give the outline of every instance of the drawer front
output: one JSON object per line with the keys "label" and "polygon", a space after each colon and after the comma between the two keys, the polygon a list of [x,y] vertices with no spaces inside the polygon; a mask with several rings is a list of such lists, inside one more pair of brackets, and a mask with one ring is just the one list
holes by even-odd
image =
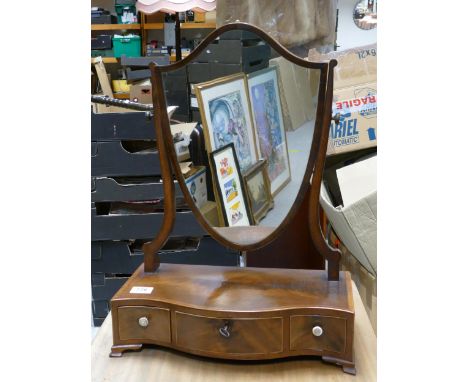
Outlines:
{"label": "drawer front", "polygon": [[[145,152],[131,152],[124,148],[123,143],[118,141],[101,142],[92,142],[91,171],[91,176],[114,176],[118,177],[123,176],[157,176],[161,174],[159,155],[157,151]],[[153,144],[156,148],[156,143]]]}
{"label": "drawer front", "polygon": [[[321,351],[332,351],[341,353],[345,351],[346,337],[346,319],[336,317],[313,315],[298,315],[290,317],[290,350],[302,350],[307,349]],[[312,332],[315,327],[315,334]]]}
{"label": "drawer front", "polygon": [[153,119],[147,118],[146,113],[139,112],[117,113],[110,113],[96,114],[91,111],[91,141],[109,141],[132,140],[156,140],[155,131]]}
{"label": "drawer front", "polygon": [[119,336],[121,340],[139,340],[152,340],[170,343],[171,341],[170,324],[170,313],[169,309],[139,306],[133,306],[129,307],[118,307]]}
{"label": "drawer front", "polygon": [[196,350],[214,354],[265,354],[282,352],[283,348],[283,321],[281,317],[260,319],[225,319],[207,317],[175,312],[175,340],[177,345],[186,349]]}
{"label": "drawer front", "polygon": [[[145,239],[154,237],[155,232],[158,232],[162,226],[164,212],[141,214],[136,213],[128,214],[102,215],[98,215],[95,207],[91,207],[91,241]],[[195,216],[191,211],[180,211],[176,213],[176,218],[171,235],[176,236],[193,236],[198,237],[206,234],[203,228],[198,222]]]}
{"label": "drawer front", "polygon": [[[226,248],[211,237],[204,237],[198,238],[178,236],[179,237],[170,237],[163,248],[159,252],[160,261],[164,263],[183,264],[215,265],[236,266],[238,261],[238,253]],[[132,248],[129,241],[97,241],[91,242],[92,254],[91,267],[92,275],[100,274],[99,283],[92,282],[92,286],[107,286],[105,282],[111,279],[102,273],[123,274],[131,274],[140,266],[143,261],[143,251]],[[109,296],[112,297],[121,285]],[[147,241],[153,240],[148,237]]]}

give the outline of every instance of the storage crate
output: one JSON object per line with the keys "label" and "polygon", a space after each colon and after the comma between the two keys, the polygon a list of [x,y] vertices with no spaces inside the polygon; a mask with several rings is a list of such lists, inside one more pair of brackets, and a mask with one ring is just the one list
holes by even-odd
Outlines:
{"label": "storage crate", "polygon": [[[203,265],[234,266],[238,265],[238,252],[227,248],[212,238],[204,236],[200,237],[170,237],[164,246],[159,252],[160,259],[162,263],[173,263]],[[143,242],[150,242],[152,238],[135,241],[95,241],[91,243],[92,251],[91,271],[93,275],[97,273],[101,273],[118,275],[127,274],[132,274],[143,261],[144,257],[142,249]],[[93,297],[98,300],[98,295]]]}
{"label": "storage crate", "polygon": [[106,318],[101,318],[93,317],[93,325],[96,327],[100,327],[103,323],[105,319]]}
{"label": "storage crate", "polygon": [[126,144],[131,145],[132,141],[111,141],[107,142],[91,142],[92,155],[91,160],[91,176],[153,176],[161,174],[160,162],[158,153],[156,150],[156,143],[151,141],[147,141],[147,145],[155,148],[137,152],[131,151],[129,146],[124,145]]}
{"label": "storage crate", "polygon": [[91,49],[94,50],[105,50],[112,49],[112,35],[103,34],[95,37],[91,37]]}
{"label": "storage crate", "polygon": [[136,0],[115,0],[114,3],[115,5],[126,6],[132,5],[135,6]]}
{"label": "storage crate", "polygon": [[133,36],[113,37],[112,39],[114,50],[115,57],[120,57],[123,55],[130,57],[141,57],[141,36],[131,35]]}
{"label": "storage crate", "polygon": [[145,113],[140,112],[118,113],[113,113],[97,114],[91,111],[91,141],[110,141],[133,140],[156,140],[153,117],[149,118]]}
{"label": "storage crate", "polygon": [[[150,213],[141,213],[135,212],[110,214],[100,210],[105,205],[96,201],[97,205],[92,201],[91,216],[91,224],[92,228],[91,237],[91,241],[143,239],[154,236],[160,230],[162,226],[164,215],[162,204],[160,210]],[[191,236],[198,237],[206,234],[203,228],[190,210],[182,211],[177,211],[173,229],[170,235],[181,236]]]}
{"label": "storage crate", "polygon": [[254,66],[259,63],[266,60],[267,62],[271,57],[271,49],[269,45],[262,44],[250,45],[245,45],[242,41],[234,40],[215,40],[197,57],[194,62],[207,63],[213,62],[227,64],[242,64],[246,67]]}
{"label": "storage crate", "polygon": [[93,300],[92,303],[92,307],[94,326],[99,326],[103,323],[102,322],[106,317],[110,310],[109,307],[109,299],[105,300]]}
{"label": "storage crate", "polygon": [[232,31],[225,32],[219,36],[219,40],[231,40],[250,41],[257,41],[261,40],[259,36],[256,33],[242,30],[230,30]]}
{"label": "storage crate", "polygon": [[114,53],[113,49],[97,50],[92,49],[91,52],[91,57],[114,57]]}
{"label": "storage crate", "polygon": [[124,54],[121,58],[121,62],[122,66],[134,66],[139,67],[148,68],[151,62],[156,62],[156,64],[161,66],[165,65],[169,65],[170,61],[169,59],[169,55],[162,55],[150,57],[128,57]]}
{"label": "storage crate", "polygon": [[[117,15],[118,23],[119,24],[133,24],[137,23],[137,13],[135,5],[115,4],[115,10]],[[134,16],[131,21],[127,18],[124,19],[126,13],[129,13],[134,15]]]}
{"label": "storage crate", "polygon": [[[156,177],[136,177],[128,178],[92,177],[91,182],[91,201],[96,202],[138,201],[152,200],[164,197],[163,190],[163,183],[161,179]],[[183,194],[176,180],[174,183],[176,197],[183,197]]]}
{"label": "storage crate", "polygon": [[98,16],[91,17],[91,24],[113,24],[117,22],[117,20],[116,16],[109,14],[102,14]]}

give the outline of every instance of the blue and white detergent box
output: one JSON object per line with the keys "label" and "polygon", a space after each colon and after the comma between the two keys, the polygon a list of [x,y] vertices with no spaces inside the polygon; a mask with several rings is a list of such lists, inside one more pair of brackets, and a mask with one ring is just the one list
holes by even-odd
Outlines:
{"label": "blue and white detergent box", "polygon": [[322,54],[313,49],[309,51],[308,59],[312,61],[337,59],[337,65],[334,70],[334,81],[333,114],[340,113],[340,123],[331,122],[327,155],[339,154],[377,146],[377,48],[376,44],[372,44],[355,48]]}
{"label": "blue and white detergent box", "polygon": [[377,90],[376,81],[364,84],[356,85],[346,88],[334,90],[333,103],[333,115],[339,113],[340,117],[339,123],[331,122],[328,146],[327,155],[333,155],[377,146]]}

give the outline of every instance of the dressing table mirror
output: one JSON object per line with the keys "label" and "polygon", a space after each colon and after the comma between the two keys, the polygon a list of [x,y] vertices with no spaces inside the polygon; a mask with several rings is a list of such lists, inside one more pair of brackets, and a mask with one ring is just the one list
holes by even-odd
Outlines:
{"label": "dressing table mirror", "polygon": [[[155,227],[155,239],[144,245],[144,262],[111,300],[113,335],[112,356],[121,356],[124,351],[141,349],[143,345],[158,345],[201,356],[238,360],[262,360],[304,355],[319,356],[324,361],[340,365],[346,373],[355,374],[353,351],[354,313],[350,275],[339,271],[340,252],[328,246],[322,234],[319,221],[319,193],[327,147],[329,127],[332,119],[333,73],[336,62],[310,62],[295,56],[259,28],[245,23],[231,23],[216,29],[185,58],[167,67],[150,64],[156,134],[164,191],[164,219],[161,227]],[[180,187],[183,197],[203,229],[217,241],[241,254],[273,244],[298,211],[306,194],[309,199],[309,231],[315,246],[326,261],[326,270],[300,270],[245,267],[245,261],[238,267],[161,264],[157,253],[168,239],[174,224],[178,202],[174,187]],[[170,105],[170,95],[175,90],[171,79],[181,70],[188,70],[194,123],[179,123],[168,118],[167,109]]]}

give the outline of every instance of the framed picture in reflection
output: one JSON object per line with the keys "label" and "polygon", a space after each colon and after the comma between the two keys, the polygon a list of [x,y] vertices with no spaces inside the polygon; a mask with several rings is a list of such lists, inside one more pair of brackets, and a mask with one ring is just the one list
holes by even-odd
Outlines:
{"label": "framed picture in reflection", "polygon": [[252,225],[253,221],[246,194],[235,149],[234,143],[232,142],[210,153],[210,165],[216,187],[216,198],[218,206],[218,210],[222,212],[223,221],[227,227],[248,226]]}
{"label": "framed picture in reflection", "polygon": [[242,173],[256,162],[258,158],[255,142],[252,116],[251,116],[245,75],[242,73],[224,77],[208,82],[195,85],[195,90],[203,124],[205,131],[205,145],[209,153],[225,146],[230,143],[233,143],[237,156],[240,168]]}
{"label": "framed picture in reflection", "polygon": [[281,189],[287,185],[291,178],[288,150],[279,93],[277,71],[276,67],[271,67],[266,69],[251,73],[247,77],[249,96],[254,125],[254,132],[257,149],[260,158],[267,159],[268,164],[267,171],[271,186],[271,192],[274,197]]}
{"label": "framed picture in reflection", "polygon": [[249,169],[244,176],[244,181],[249,205],[255,225],[258,225],[259,223],[273,207],[274,204],[271,192],[270,183],[267,168],[267,160],[261,160]]}

